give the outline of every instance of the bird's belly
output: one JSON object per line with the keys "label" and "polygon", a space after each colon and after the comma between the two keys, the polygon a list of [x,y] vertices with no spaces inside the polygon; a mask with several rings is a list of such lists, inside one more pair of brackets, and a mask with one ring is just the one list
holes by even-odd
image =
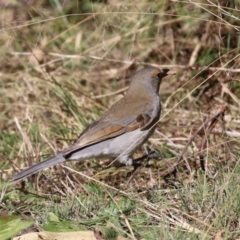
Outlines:
{"label": "bird's belly", "polygon": [[73,153],[68,159],[69,160],[82,160],[95,157],[109,157],[116,160],[117,161],[122,163],[127,162],[128,159],[138,147],[139,147],[147,140],[154,130],[155,129],[152,129],[148,132],[138,129],[131,132],[126,133],[114,138],[109,139],[79,150],[79,151]]}
{"label": "bird's belly", "polygon": [[115,138],[110,141],[108,148],[104,149],[105,153],[108,155],[112,155],[116,156],[123,155],[130,155],[141,145],[147,140],[151,133],[147,133],[145,130],[144,132],[139,129],[137,129],[137,130],[123,134]]}

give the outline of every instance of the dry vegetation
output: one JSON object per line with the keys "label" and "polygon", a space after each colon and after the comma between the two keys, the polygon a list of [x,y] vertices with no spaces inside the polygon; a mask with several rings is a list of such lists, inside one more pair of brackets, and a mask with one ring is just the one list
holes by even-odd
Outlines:
{"label": "dry vegetation", "polygon": [[[105,239],[116,239],[118,235],[130,239],[240,239],[240,169],[239,165],[240,139],[240,33],[240,5],[239,1],[137,1],[44,1],[20,1],[16,3],[0,0],[1,22],[0,51],[0,131],[1,199],[0,212],[1,216],[16,214],[26,219],[34,219],[36,229],[49,224],[48,213],[53,212],[62,222],[69,220],[73,223],[72,229],[98,229]],[[150,159],[150,166],[143,165],[134,172],[131,167],[116,168],[109,166],[108,159],[69,163],[49,169],[17,184],[9,184],[9,180],[13,174],[61,150],[77,137],[80,132],[109,106],[122,97],[129,84],[129,79],[134,72],[145,64],[168,68],[177,72],[176,76],[166,78],[161,86],[160,93],[163,104],[162,116],[156,132],[148,142],[148,147],[162,152],[164,159]],[[144,147],[134,157],[142,156],[145,152]]]}

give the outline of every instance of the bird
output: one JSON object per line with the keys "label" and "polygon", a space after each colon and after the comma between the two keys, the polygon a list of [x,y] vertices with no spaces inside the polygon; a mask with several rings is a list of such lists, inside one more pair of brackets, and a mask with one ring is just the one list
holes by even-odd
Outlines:
{"label": "bird", "polygon": [[134,152],[152,135],[160,118],[161,108],[161,104],[159,94],[159,90],[162,79],[168,75],[169,69],[160,69],[156,67],[149,66],[141,69],[136,72],[131,79],[129,87],[124,97],[110,107],[100,118],[89,125],[79,136],[74,143],[70,145],[55,155],[40,162],[18,173],[12,177],[11,181],[16,182],[39,172],[45,169],[64,162],[66,161],[77,160],[81,161],[92,158],[108,157],[112,162],[116,162],[121,165],[133,165],[134,161],[132,157]]}

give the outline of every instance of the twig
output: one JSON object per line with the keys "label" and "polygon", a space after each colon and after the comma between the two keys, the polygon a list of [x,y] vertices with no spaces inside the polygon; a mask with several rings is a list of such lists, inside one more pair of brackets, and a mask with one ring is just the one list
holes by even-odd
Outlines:
{"label": "twig", "polygon": [[[88,58],[101,61],[105,61],[118,63],[129,64],[135,63],[137,65],[150,65],[150,64],[138,61],[137,63],[135,60],[131,61],[126,61],[115,59],[101,57],[90,55],[74,55],[55,53],[48,53],[48,55],[62,58],[63,59],[84,59]],[[151,66],[154,66],[164,68],[173,68],[190,69],[188,68],[195,70],[204,70],[221,71],[235,73],[239,73],[240,71],[240,69],[236,69],[220,67],[195,67],[191,66],[191,67],[184,65],[163,65],[151,64]],[[16,56],[20,56],[24,55],[27,56],[32,55],[32,52],[12,52],[9,54]],[[46,64],[47,63],[43,64],[46,65]]]}
{"label": "twig", "polygon": [[160,173],[163,177],[167,175],[176,170],[176,167],[184,160],[182,160],[185,153],[187,149],[191,143],[198,134],[198,133],[202,131],[203,128],[204,130],[209,122],[213,122],[213,120],[218,118],[220,116],[226,111],[227,107],[227,105],[221,105],[218,109],[215,114],[206,120],[197,130],[192,136],[186,145],[182,152],[179,156],[177,162],[175,163],[167,169],[163,171]]}
{"label": "twig", "polygon": [[[203,140],[201,142],[199,149],[200,149],[199,152],[200,165],[203,171],[207,170],[205,168],[204,157],[203,153],[205,149],[207,141],[208,135],[211,133],[217,122],[219,114],[217,117],[211,119],[211,121],[210,126],[206,129]],[[220,115],[222,115],[221,113]]]}

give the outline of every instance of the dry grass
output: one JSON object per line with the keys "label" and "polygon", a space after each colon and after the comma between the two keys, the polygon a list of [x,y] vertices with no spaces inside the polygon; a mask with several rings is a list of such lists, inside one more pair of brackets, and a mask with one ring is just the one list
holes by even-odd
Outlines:
{"label": "dry grass", "polygon": [[[12,4],[0,2],[2,20],[1,24],[0,107],[0,153],[2,202],[0,206],[0,213],[30,215],[42,226],[47,222],[48,212],[54,212],[60,219],[75,221],[81,226],[87,226],[93,229],[100,228],[106,239],[120,235],[133,239],[236,239],[240,237],[239,228],[239,148],[240,130],[239,123],[240,93],[239,16],[240,6],[238,1],[223,1],[216,4],[210,1],[196,3],[192,1],[158,1],[154,2],[144,1],[95,1],[76,4],[76,1],[48,1],[43,0]],[[45,158],[64,148],[91,122],[96,119],[110,105],[122,98],[129,83],[129,77],[142,65],[151,65],[169,68],[177,72],[176,76],[166,78],[161,87],[160,93],[163,104],[162,116],[156,132],[147,145],[152,149],[160,150],[165,156],[163,160],[153,159],[150,167],[141,167],[132,175],[132,167],[117,168],[109,167],[108,159],[68,163],[43,172],[17,185],[5,185],[14,173]],[[204,159],[205,173],[202,168],[200,158]],[[135,156],[140,156],[145,152],[142,148]]]}

